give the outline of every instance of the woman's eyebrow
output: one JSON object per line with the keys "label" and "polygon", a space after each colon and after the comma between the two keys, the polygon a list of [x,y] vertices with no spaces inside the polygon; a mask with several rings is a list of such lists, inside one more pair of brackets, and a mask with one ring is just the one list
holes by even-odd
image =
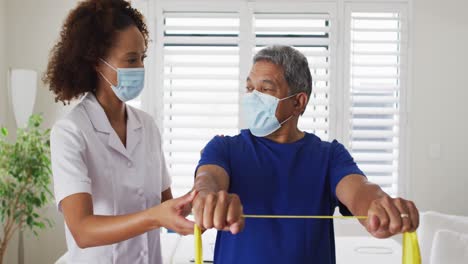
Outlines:
{"label": "woman's eyebrow", "polygon": [[129,56],[139,56],[141,54],[146,54],[143,52],[139,52],[131,51],[133,52],[129,52],[124,55]]}

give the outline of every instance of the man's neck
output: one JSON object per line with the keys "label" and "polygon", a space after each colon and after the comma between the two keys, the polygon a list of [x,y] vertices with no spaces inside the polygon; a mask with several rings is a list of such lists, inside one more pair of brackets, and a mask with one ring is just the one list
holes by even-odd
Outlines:
{"label": "man's neck", "polygon": [[305,136],[305,133],[297,128],[297,120],[291,120],[292,122],[284,124],[282,127],[273,133],[265,137],[266,138],[280,144],[288,143],[292,143],[297,141],[301,139]]}

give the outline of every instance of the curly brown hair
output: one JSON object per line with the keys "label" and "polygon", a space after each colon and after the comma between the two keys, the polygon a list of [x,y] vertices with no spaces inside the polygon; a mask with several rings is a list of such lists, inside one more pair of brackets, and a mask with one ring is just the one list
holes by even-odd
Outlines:
{"label": "curly brown hair", "polygon": [[147,48],[149,36],[148,30],[143,15],[138,11],[131,7],[130,3],[124,0],[88,0],[79,3],[77,7],[70,12],[61,30],[58,42],[52,48],[49,61],[46,72],[43,78],[44,83],[49,85],[49,89],[55,94],[55,102],[61,101],[66,104],[87,92],[94,91],[97,86],[98,77],[95,68],[98,64],[99,58],[105,57],[111,46],[117,32],[133,25],[137,27],[144,37],[145,45]]}

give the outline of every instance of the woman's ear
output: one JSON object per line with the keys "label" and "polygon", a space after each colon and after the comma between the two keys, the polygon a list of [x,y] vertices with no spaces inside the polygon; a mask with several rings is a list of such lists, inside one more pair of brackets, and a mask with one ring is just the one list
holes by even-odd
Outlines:
{"label": "woman's ear", "polygon": [[102,65],[100,64],[103,64],[99,61],[97,61],[96,63],[95,61],[94,68],[95,72],[100,73],[98,72],[102,72]]}

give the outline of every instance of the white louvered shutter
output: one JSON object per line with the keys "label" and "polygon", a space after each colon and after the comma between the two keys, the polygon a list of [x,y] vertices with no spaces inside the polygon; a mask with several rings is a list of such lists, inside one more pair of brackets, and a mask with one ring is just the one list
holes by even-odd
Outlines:
{"label": "white louvered shutter", "polygon": [[356,12],[348,9],[349,28],[345,31],[350,35],[345,44],[349,51],[349,78],[346,82],[349,94],[349,147],[357,163],[371,181],[380,185],[390,195],[397,195],[398,190],[397,186],[399,173],[399,161],[400,143],[399,138],[401,126],[401,93],[404,82],[406,55],[406,21],[402,12]]}
{"label": "white louvered shutter", "polygon": [[238,133],[239,62],[238,52],[239,24],[238,13],[210,13],[164,12],[164,108],[163,133],[164,149],[170,173],[173,180],[172,188],[175,197],[185,194],[193,186],[194,172],[195,166],[199,160],[201,150],[214,135],[234,135]]}
{"label": "white louvered shutter", "polygon": [[307,56],[313,81],[312,92],[307,108],[303,116],[299,120],[299,128],[305,131],[314,133],[323,140],[328,140],[330,132],[330,104],[331,70],[331,57],[334,52],[334,37],[331,25],[331,15],[324,13],[269,13],[255,12],[253,17],[254,21],[255,43],[255,53],[265,46],[277,44],[278,45],[288,45],[293,46]]}

